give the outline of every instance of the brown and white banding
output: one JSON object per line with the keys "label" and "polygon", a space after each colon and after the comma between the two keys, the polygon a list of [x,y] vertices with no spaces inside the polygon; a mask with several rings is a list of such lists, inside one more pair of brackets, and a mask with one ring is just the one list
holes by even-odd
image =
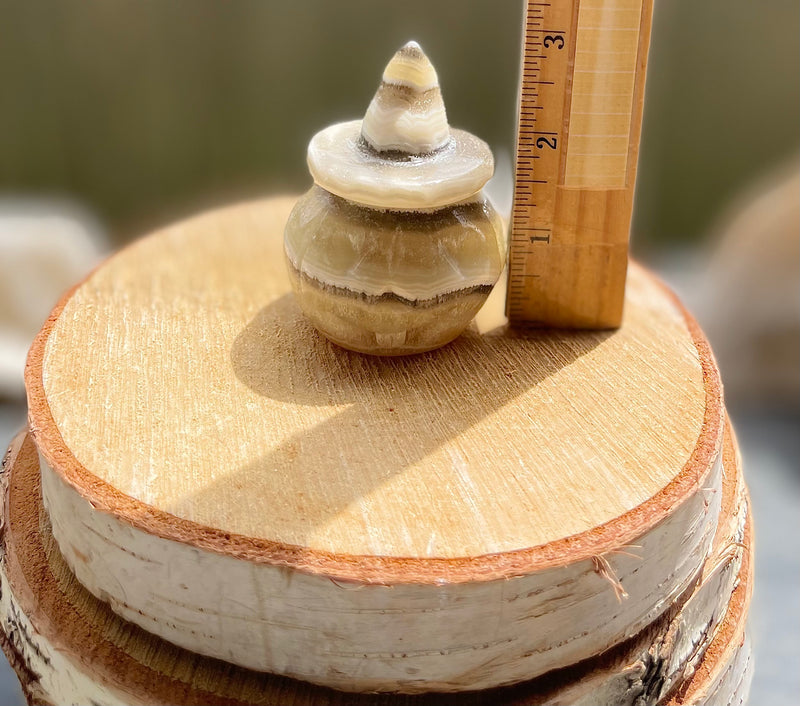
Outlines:
{"label": "brown and white banding", "polygon": [[416,42],[408,42],[390,61],[363,120],[332,125],[313,136],[308,148],[308,165],[316,186],[299,200],[285,228],[285,251],[298,303],[318,330],[333,341],[351,350],[380,355],[398,355],[423,352],[446,344],[461,333],[481,307],[503,270],[507,238],[504,225],[481,190],[493,173],[493,157],[486,143],[472,135],[449,127],[435,69]]}
{"label": "brown and white banding", "polygon": [[467,200],[478,195],[494,173],[494,160],[488,145],[481,139],[463,130],[450,128],[451,140],[435,152],[422,155],[404,155],[400,153],[381,153],[370,148],[361,137],[361,120],[336,124],[316,134],[309,143],[307,158],[309,170],[316,183],[332,193],[359,204],[373,208],[406,211],[434,210]]}
{"label": "brown and white banding", "polygon": [[[307,206],[302,212],[295,210],[289,218],[285,251],[290,264],[301,274],[323,285],[373,300],[388,297],[413,305],[425,306],[464,290],[490,290],[503,264],[498,238],[503,236],[501,220],[483,198],[437,211],[412,214],[365,209],[316,187],[307,198]],[[308,231],[315,233],[314,240],[301,237]]]}
{"label": "brown and white banding", "polygon": [[367,110],[361,126],[361,135],[370,147],[379,152],[399,152],[405,155],[424,155],[443,148],[451,139],[449,126],[436,72],[432,64],[416,42],[411,41],[399,50],[385,69],[381,83]]}
{"label": "brown and white banding", "polygon": [[454,339],[483,304],[502,270],[505,234],[500,218],[488,202],[483,198],[437,210],[413,214],[364,208],[315,186],[292,212],[285,230],[285,252],[293,287],[311,321],[333,341],[348,348],[370,352],[414,352]]}
{"label": "brown and white banding", "polygon": [[309,169],[316,183],[328,191],[348,200],[371,208],[410,211],[438,209],[475,198],[494,173],[494,160],[489,145],[469,132],[450,128],[435,70],[417,43],[410,42],[398,51],[387,65],[381,82],[367,110],[364,119],[335,124],[317,133],[309,143],[307,158]]}

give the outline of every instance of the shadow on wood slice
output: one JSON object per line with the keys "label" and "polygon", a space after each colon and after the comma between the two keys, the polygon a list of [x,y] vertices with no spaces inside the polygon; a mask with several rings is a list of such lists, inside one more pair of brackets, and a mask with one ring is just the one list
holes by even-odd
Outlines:
{"label": "shadow on wood slice", "polygon": [[292,199],[273,199],[210,212],[160,231],[114,256],[61,301],[32,348],[27,373],[31,432],[42,456],[43,497],[63,556],[81,583],[125,618],[184,648],[245,666],[352,691],[462,691],[511,684],[591,657],[641,631],[693,585],[709,552],[720,509],[722,412],[719,377],[703,333],[670,293],[640,266],[630,267],[624,324],[614,332],[517,331],[469,332],[442,350],[408,358],[370,358],[344,351],[314,333],[291,298],[282,260],[281,232]]}

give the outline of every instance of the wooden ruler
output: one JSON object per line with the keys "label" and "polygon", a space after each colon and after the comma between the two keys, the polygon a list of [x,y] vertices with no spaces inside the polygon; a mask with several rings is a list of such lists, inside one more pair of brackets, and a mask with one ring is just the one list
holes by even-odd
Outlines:
{"label": "wooden ruler", "polygon": [[644,83],[652,14],[652,0],[528,0],[526,7],[516,166],[515,193],[511,235],[507,311],[510,321],[536,325],[581,328],[609,328],[621,325],[631,216],[641,124]]}

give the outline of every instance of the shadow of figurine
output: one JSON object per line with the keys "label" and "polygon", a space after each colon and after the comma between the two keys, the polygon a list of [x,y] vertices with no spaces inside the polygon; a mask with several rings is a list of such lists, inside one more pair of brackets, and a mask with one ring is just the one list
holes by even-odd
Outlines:
{"label": "shadow of figurine", "polygon": [[[276,498],[276,487],[287,485],[303,491],[288,495],[286,503],[274,503],[263,510],[269,513],[271,527],[284,528],[299,545],[316,529],[447,443],[455,465],[482,462],[451,442],[522,394],[604,342],[612,332],[522,331],[504,328],[482,336],[472,329],[441,349],[413,356],[380,358],[350,352],[324,339],[305,319],[290,293],[261,309],[235,339],[229,357],[237,379],[258,394],[286,404],[286,414],[303,415],[303,407],[332,407],[335,411],[319,423],[294,425],[298,430],[257,460],[217,480],[180,501],[179,513],[189,508],[201,515],[218,512],[220,507],[254,502],[254,498]],[[539,435],[546,432],[548,420],[530,414],[525,423]],[[481,456],[492,456],[492,438],[480,444]]]}

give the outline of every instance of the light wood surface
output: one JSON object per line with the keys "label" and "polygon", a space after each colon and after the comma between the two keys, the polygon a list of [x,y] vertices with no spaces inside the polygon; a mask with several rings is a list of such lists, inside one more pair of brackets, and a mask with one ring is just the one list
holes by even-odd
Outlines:
{"label": "light wood surface", "polygon": [[[715,448],[720,428],[706,429],[708,410],[701,356],[681,310],[661,286],[639,268],[632,268],[626,324],[617,333],[546,333],[527,335],[501,330],[483,337],[471,332],[440,352],[388,361],[348,353],[319,337],[302,317],[291,296],[280,249],[280,232],[291,201],[267,202],[212,213],[143,240],[102,266],[68,298],[43,340],[42,382],[31,378],[29,387],[40,387],[64,445],[83,468],[124,495],[187,520],[237,534],[334,553],[424,558],[460,558],[526,549],[577,535],[620,517],[667,487],[697,452],[698,441]],[[40,412],[32,405],[34,429]]]}
{"label": "light wood surface", "polygon": [[68,563],[83,584],[130,621],[193,651],[343,689],[402,691],[475,689],[507,684],[588,658],[644,628],[693,582],[706,559],[719,512],[721,405],[718,375],[703,335],[670,294],[640,267],[631,268],[626,321],[616,332],[469,332],[443,350],[411,358],[381,360],[348,353],[318,337],[293,304],[280,255],[282,226],[293,200],[277,199],[222,209],[167,228],[116,255],[63,300],[32,348],[27,375],[31,429],[41,453],[44,494],[56,538]]}
{"label": "light wood surface", "polygon": [[575,0],[571,3],[527,3],[523,56],[519,127],[507,308],[511,321],[536,325],[594,329],[620,326],[623,318],[628,247],[644,97],[644,88],[653,4],[651,0]]}
{"label": "light wood surface", "polygon": [[[701,580],[672,606],[667,614],[632,639],[598,658],[511,688],[459,695],[402,696],[345,694],[274,676],[248,671],[181,650],[121,620],[76,581],[56,548],[41,501],[37,455],[30,437],[22,433],[12,444],[0,475],[2,489],[0,561],[0,642],[21,679],[26,696],[34,703],[73,704],[281,704],[337,704],[401,706],[433,704],[571,704],[628,706],[661,703],[740,703],[732,698],[746,693],[748,671],[746,647],[728,638],[742,635],[752,579],[752,547],[748,524],[746,498],[733,439],[729,433],[725,447],[725,474],[720,521]],[[674,698],[676,690],[693,695],[691,702]]]}

